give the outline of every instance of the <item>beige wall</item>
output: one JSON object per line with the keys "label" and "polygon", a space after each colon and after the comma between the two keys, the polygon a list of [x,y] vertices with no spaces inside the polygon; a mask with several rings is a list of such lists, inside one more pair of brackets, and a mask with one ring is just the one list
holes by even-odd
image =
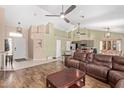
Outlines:
{"label": "beige wall", "polygon": [[56,41],[57,39],[61,40],[61,53],[63,54],[65,52],[66,48],[66,41],[68,40],[68,36],[67,32],[59,30],[60,29],[55,29],[55,37]]}
{"label": "beige wall", "polygon": [[0,8],[0,51],[4,51],[4,15],[5,17],[4,13],[4,9],[2,8]]}

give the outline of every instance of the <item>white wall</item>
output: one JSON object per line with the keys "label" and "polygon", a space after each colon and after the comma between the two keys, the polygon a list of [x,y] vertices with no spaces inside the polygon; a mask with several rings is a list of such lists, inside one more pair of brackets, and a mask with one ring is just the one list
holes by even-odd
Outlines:
{"label": "white wall", "polygon": [[[26,58],[27,60],[26,49],[26,39],[24,38],[19,38],[21,37],[17,38],[13,38],[14,42],[13,40],[14,44],[14,57],[15,59]],[[15,48],[16,48],[16,49],[15,50]]]}
{"label": "white wall", "polygon": [[[41,8],[35,5],[7,5],[5,6],[0,6],[1,7],[5,8],[5,19],[6,25],[12,26],[16,26],[19,21],[23,24],[22,25],[27,27],[28,25],[28,27],[32,25],[34,25],[47,24],[49,22],[54,24],[54,27],[64,30],[65,30],[63,25],[63,21],[64,23],[66,22],[62,19],[53,17],[51,18],[52,17],[47,17],[44,15],[51,14]],[[72,24],[68,24],[66,25],[70,25]]]}

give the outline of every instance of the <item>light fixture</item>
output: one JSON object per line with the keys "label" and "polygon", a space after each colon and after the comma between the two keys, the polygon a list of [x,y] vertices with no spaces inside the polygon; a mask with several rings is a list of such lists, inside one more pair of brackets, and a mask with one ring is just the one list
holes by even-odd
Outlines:
{"label": "light fixture", "polygon": [[10,32],[9,35],[11,37],[23,37],[21,24],[22,23],[18,22],[18,26],[16,28],[16,32]]}
{"label": "light fixture", "polygon": [[17,32],[10,32],[9,35],[11,37],[22,37],[23,35]]}
{"label": "light fixture", "polygon": [[106,38],[110,38],[111,34],[110,32],[110,28],[108,27],[109,28],[105,28],[107,29],[107,33],[105,35]]}
{"label": "light fixture", "polygon": [[78,25],[77,30],[77,35],[80,35],[80,23],[76,24]]}
{"label": "light fixture", "polygon": [[109,38],[110,36],[110,32],[107,32],[106,36]]}
{"label": "light fixture", "polygon": [[21,24],[22,23],[18,22],[18,25],[16,29],[18,30],[16,31],[22,33],[22,29]]}
{"label": "light fixture", "polygon": [[60,18],[63,18],[61,19],[65,18],[65,15],[63,13],[61,13]]}

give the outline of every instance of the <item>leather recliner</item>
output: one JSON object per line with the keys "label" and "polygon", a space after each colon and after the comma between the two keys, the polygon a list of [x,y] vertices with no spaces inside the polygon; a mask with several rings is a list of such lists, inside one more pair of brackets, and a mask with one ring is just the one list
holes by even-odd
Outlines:
{"label": "leather recliner", "polygon": [[119,80],[115,86],[115,88],[124,88],[124,79],[120,79],[122,80]]}
{"label": "leather recliner", "polygon": [[93,63],[92,62],[94,54],[92,53],[88,53],[86,54],[85,52],[85,60],[82,60],[79,64],[79,69],[83,71],[87,72],[87,64]]}
{"label": "leather recliner", "polygon": [[94,77],[95,78],[99,79],[105,82],[107,82],[108,71],[112,68],[112,56],[104,55],[103,55],[98,54],[94,55],[94,58],[92,63],[88,64],[87,65],[87,74]]}
{"label": "leather recliner", "polygon": [[80,64],[83,60],[84,63],[86,59],[86,53],[82,53],[81,51],[78,51],[74,52],[73,58],[72,56],[68,57],[65,58],[65,65],[68,67],[73,67],[79,69],[80,69]]}
{"label": "leather recliner", "polygon": [[[109,71],[109,76],[108,76],[109,83],[112,87],[115,87],[116,86],[116,87],[119,86],[120,87],[119,84],[122,84],[122,83],[117,83],[122,81],[119,80],[124,79],[124,57],[120,57],[120,56],[113,56],[113,58],[112,58],[112,69]],[[124,85],[124,80],[123,80],[123,85]],[[117,84],[117,86],[116,85]],[[122,86],[121,86],[122,87]],[[124,86],[123,87],[124,87]]]}

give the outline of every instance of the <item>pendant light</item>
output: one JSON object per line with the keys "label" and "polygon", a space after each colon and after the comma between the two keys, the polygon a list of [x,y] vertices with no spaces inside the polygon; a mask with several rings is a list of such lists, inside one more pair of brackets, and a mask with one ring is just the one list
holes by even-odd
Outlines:
{"label": "pendant light", "polygon": [[22,29],[21,24],[22,23],[18,22],[18,26],[16,28],[16,32],[10,32],[9,35],[11,37],[23,37]]}
{"label": "pendant light", "polygon": [[108,27],[109,28],[105,28],[107,29],[107,33],[105,35],[106,38],[110,38],[111,37],[110,28]]}

